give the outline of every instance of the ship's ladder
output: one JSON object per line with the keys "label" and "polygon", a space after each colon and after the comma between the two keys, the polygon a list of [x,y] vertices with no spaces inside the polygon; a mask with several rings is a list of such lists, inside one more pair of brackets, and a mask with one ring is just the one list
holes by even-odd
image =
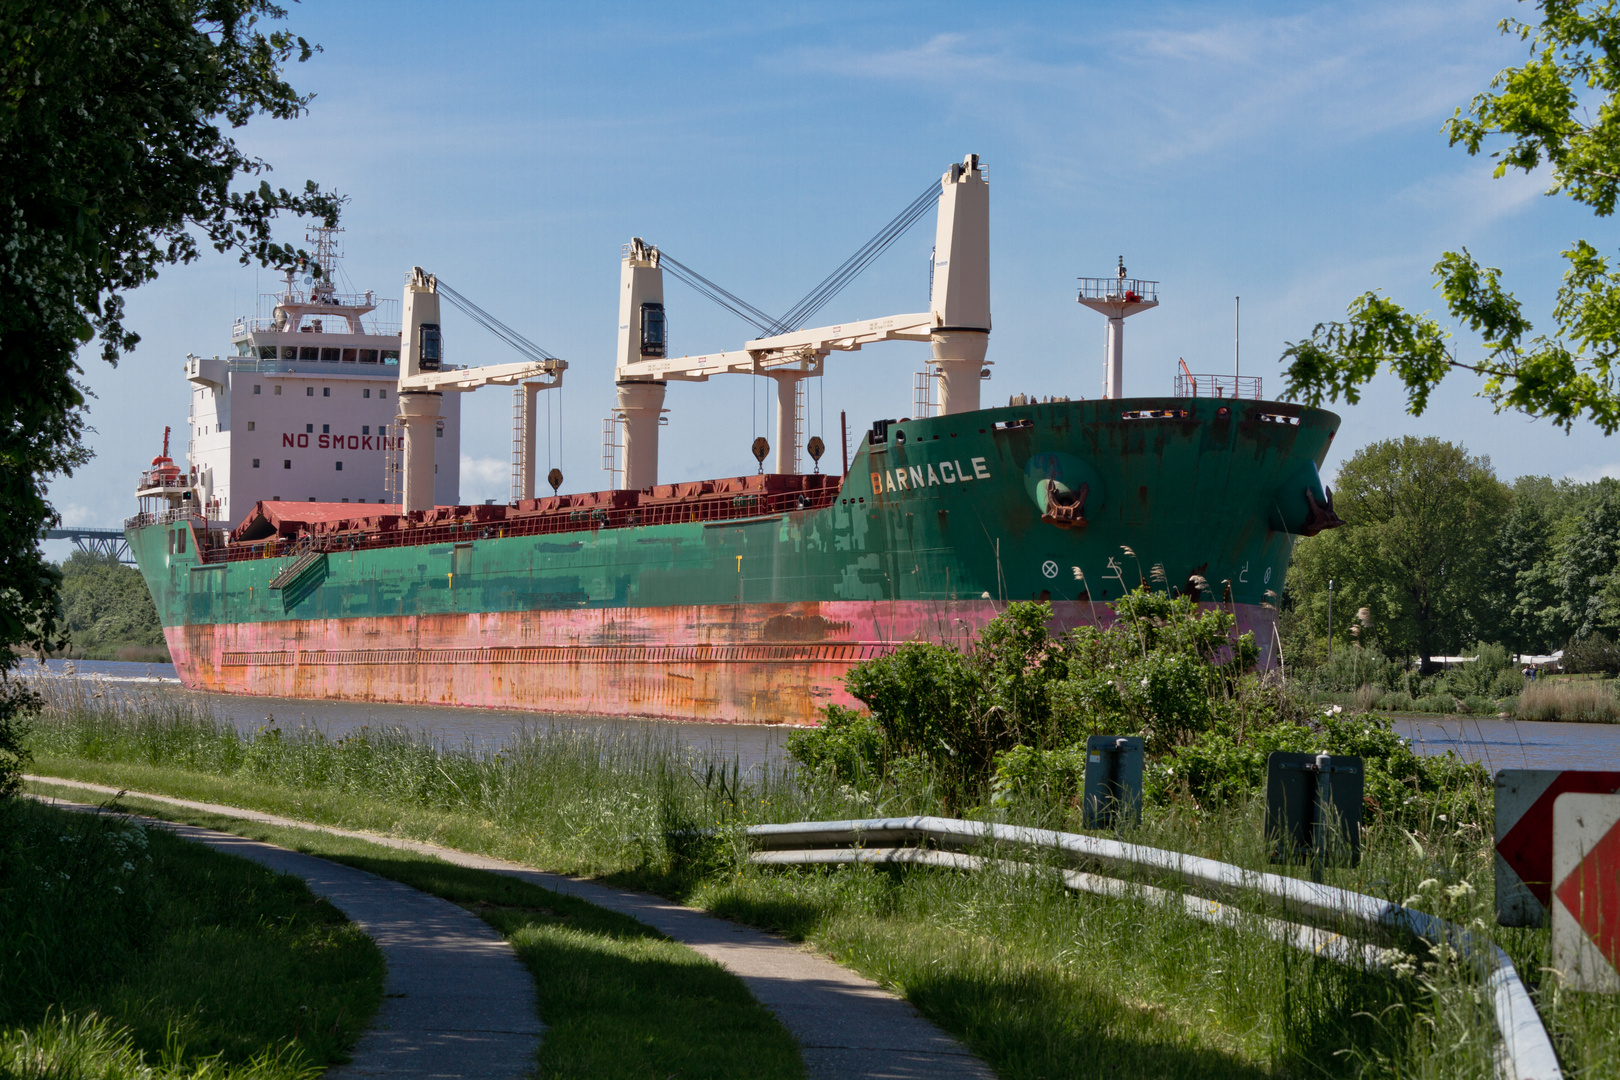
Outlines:
{"label": "ship's ladder", "polygon": [[304,553],[289,565],[284,568],[270,580],[268,587],[273,590],[284,589],[295,582],[314,567],[324,556],[323,552],[311,550]]}

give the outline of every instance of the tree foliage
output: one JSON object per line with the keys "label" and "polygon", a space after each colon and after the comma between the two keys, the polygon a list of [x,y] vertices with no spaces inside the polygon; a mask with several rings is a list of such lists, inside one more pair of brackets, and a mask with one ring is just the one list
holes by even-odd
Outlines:
{"label": "tree foliage", "polygon": [[1399,653],[1427,659],[1479,638],[1481,626],[1491,622],[1495,597],[1483,587],[1496,567],[1494,538],[1508,515],[1510,499],[1485,458],[1470,456],[1464,448],[1435,438],[1406,437],[1368,444],[1341,468],[1335,488],[1336,507],[1347,526],[1300,543],[1290,586],[1326,628],[1327,580],[1335,582],[1334,634],[1347,644],[1359,609],[1367,607],[1380,639]]}
{"label": "tree foliage", "polygon": [[[308,214],[335,224],[340,201],[308,181],[299,192],[269,185],[266,163],[243,152],[222,128],[239,128],[258,114],[287,120],[303,113],[309,102],[281,77],[283,63],[308,59],[314,48],[288,31],[268,26],[286,13],[268,0],[0,0],[0,354],[7,371],[7,389],[0,403],[0,625],[0,679],[14,664],[13,646],[45,648],[59,641],[58,575],[37,550],[37,537],[57,519],[46,495],[47,482],[88,460],[84,443],[86,390],[76,355],[98,338],[101,357],[111,363],[136,346],[140,336],[125,324],[123,296],[172,264],[193,261],[208,247],[269,265],[289,265],[304,256],[271,240],[271,226],[278,213]],[[26,706],[27,693],[9,684],[0,695],[0,713]],[[256,186],[232,189],[241,177],[260,177]]]}
{"label": "tree foliage", "polygon": [[[1308,338],[1290,343],[1284,352],[1288,396],[1312,405],[1335,400],[1359,401],[1360,389],[1385,367],[1404,383],[1410,413],[1421,416],[1436,385],[1456,368],[1482,377],[1479,393],[1497,407],[1547,418],[1565,430],[1584,417],[1611,435],[1620,425],[1620,397],[1615,367],[1620,350],[1620,270],[1593,244],[1578,239],[1562,252],[1566,267],[1552,313],[1553,331],[1538,334],[1498,269],[1482,265],[1467,249],[1444,253],[1431,270],[1452,321],[1480,338],[1484,355],[1463,360],[1450,331],[1427,313],[1415,314],[1374,290],[1352,301],[1345,320],[1318,324]],[[1540,21],[1502,20],[1499,29],[1528,43],[1530,59],[1504,72],[1445,124],[1451,142],[1475,156],[1506,139],[1507,145],[1492,152],[1497,176],[1549,166],[1554,181],[1547,194],[1565,194],[1603,218],[1614,212],[1620,180],[1620,1],[1536,0]]]}
{"label": "tree foliage", "polygon": [[[1476,642],[1497,643],[1511,653],[1547,653],[1597,634],[1620,635],[1620,481],[1607,478],[1585,483],[1527,475],[1499,489],[1507,508],[1498,515],[1457,511],[1438,538],[1458,552],[1470,575],[1443,610],[1433,646],[1448,654],[1471,655]],[[1349,653],[1353,629],[1362,629],[1361,645],[1378,645],[1404,673],[1406,659],[1419,652],[1412,626],[1386,598],[1411,585],[1402,566],[1388,560],[1386,538],[1391,528],[1410,528],[1413,519],[1398,519],[1395,524],[1364,515],[1359,501],[1348,497],[1338,501],[1348,526],[1299,543],[1285,589],[1281,622],[1290,666],[1317,667],[1325,688],[1353,689],[1364,683],[1418,691],[1366,661],[1372,652]],[[1336,581],[1333,634],[1338,646],[1332,672],[1323,666],[1327,625],[1327,580]],[[1357,478],[1347,470],[1335,490],[1357,487]],[[1360,628],[1356,612],[1366,607],[1370,627]],[[1472,460],[1462,447],[1452,447],[1454,460]]]}
{"label": "tree foliage", "polygon": [[61,565],[62,580],[61,593],[62,626],[75,653],[112,659],[120,646],[155,648],[164,645],[163,629],[150,592],[138,571],[108,556],[79,551]]}

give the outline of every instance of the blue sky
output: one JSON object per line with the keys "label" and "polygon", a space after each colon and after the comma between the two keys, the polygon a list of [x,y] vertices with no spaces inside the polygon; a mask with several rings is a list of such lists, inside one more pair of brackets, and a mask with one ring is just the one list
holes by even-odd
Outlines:
{"label": "blue sky", "polygon": [[[1560,268],[1559,251],[1580,236],[1609,251],[1612,225],[1543,192],[1546,177],[1490,178],[1490,163],[1446,146],[1441,123],[1524,50],[1494,29],[1502,16],[1532,11],[1515,3],[1202,4],[1002,3],[723,4],[311,3],[294,4],[289,24],[325,50],[289,77],[317,97],[304,119],[256,122],[236,134],[289,187],[311,178],[348,196],[345,270],[355,286],[397,296],[405,273],[418,263],[572,364],[562,399],[565,491],[601,488],[600,423],[610,408],[619,246],[640,235],[764,309],[785,310],[966,151],[981,154],[991,184],[993,333],[987,403],[1015,393],[1099,395],[1105,323],[1073,301],[1076,276],[1108,276],[1122,254],[1133,276],[1161,280],[1162,306],[1127,323],[1126,392],[1167,394],[1179,356],[1196,371],[1231,370],[1233,296],[1243,296],[1243,367],[1278,391],[1281,349],[1374,287],[1418,308],[1439,308],[1427,273],[1442,251],[1466,245],[1544,318]],[[273,276],[213,255],[129,296],[129,320],[144,342],[114,370],[87,356],[95,461],[51,490],[68,523],[114,525],[132,511],[135,472],[156,451],[164,423],[185,430],[184,354],[228,353],[229,326]],[[1421,419],[1405,415],[1399,389],[1382,379],[1345,418],[1327,472],[1362,444],[1405,433],[1443,436],[1491,457],[1499,474],[1620,475],[1620,441],[1494,413],[1455,375]],[[762,380],[738,377],[670,389],[661,480],[751,472]],[[890,344],[834,357],[810,400],[808,429],[836,448],[839,409],[848,410],[852,438],[877,418],[911,414],[911,382],[927,346]],[[826,309],[818,323],[925,310],[932,214]],[[507,495],[510,394],[495,388],[465,400],[463,500]],[[688,354],[739,346],[751,328],[671,281],[667,291],[673,349]],[[458,363],[510,360],[478,327],[448,315],[447,350]],[[288,221],[280,238],[301,241],[302,227]]]}

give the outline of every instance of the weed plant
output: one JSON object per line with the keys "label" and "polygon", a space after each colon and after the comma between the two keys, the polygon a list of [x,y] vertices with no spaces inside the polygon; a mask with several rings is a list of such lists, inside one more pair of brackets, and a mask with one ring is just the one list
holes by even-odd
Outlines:
{"label": "weed plant", "polygon": [[0,803],[0,1077],[305,1078],[328,1064],[342,1059],[382,998],[383,962],[374,944],[298,881],[119,817],[79,814],[10,799]]}

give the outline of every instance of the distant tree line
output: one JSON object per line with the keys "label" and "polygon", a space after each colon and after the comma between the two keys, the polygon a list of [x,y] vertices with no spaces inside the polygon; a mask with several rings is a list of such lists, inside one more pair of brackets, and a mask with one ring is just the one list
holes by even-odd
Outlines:
{"label": "distant tree line", "polygon": [[101,659],[166,660],[168,655],[159,617],[147,586],[139,572],[109,556],[79,551],[59,566],[62,575],[60,623],[66,632],[66,654]]}
{"label": "distant tree line", "polygon": [[[1574,643],[1605,643],[1620,636],[1620,481],[1606,478],[1586,483],[1524,475],[1508,485],[1497,478],[1488,457],[1470,455],[1464,447],[1437,439],[1406,437],[1367,445],[1345,464],[1335,480],[1335,505],[1346,526],[1299,542],[1281,604],[1283,650],[1291,663],[1309,666],[1324,660],[1330,628],[1335,648],[1376,643],[1386,654],[1426,662],[1431,656],[1469,653],[1477,642],[1497,642],[1513,653],[1544,654]],[[1331,629],[1328,622],[1328,581],[1334,582]]]}

